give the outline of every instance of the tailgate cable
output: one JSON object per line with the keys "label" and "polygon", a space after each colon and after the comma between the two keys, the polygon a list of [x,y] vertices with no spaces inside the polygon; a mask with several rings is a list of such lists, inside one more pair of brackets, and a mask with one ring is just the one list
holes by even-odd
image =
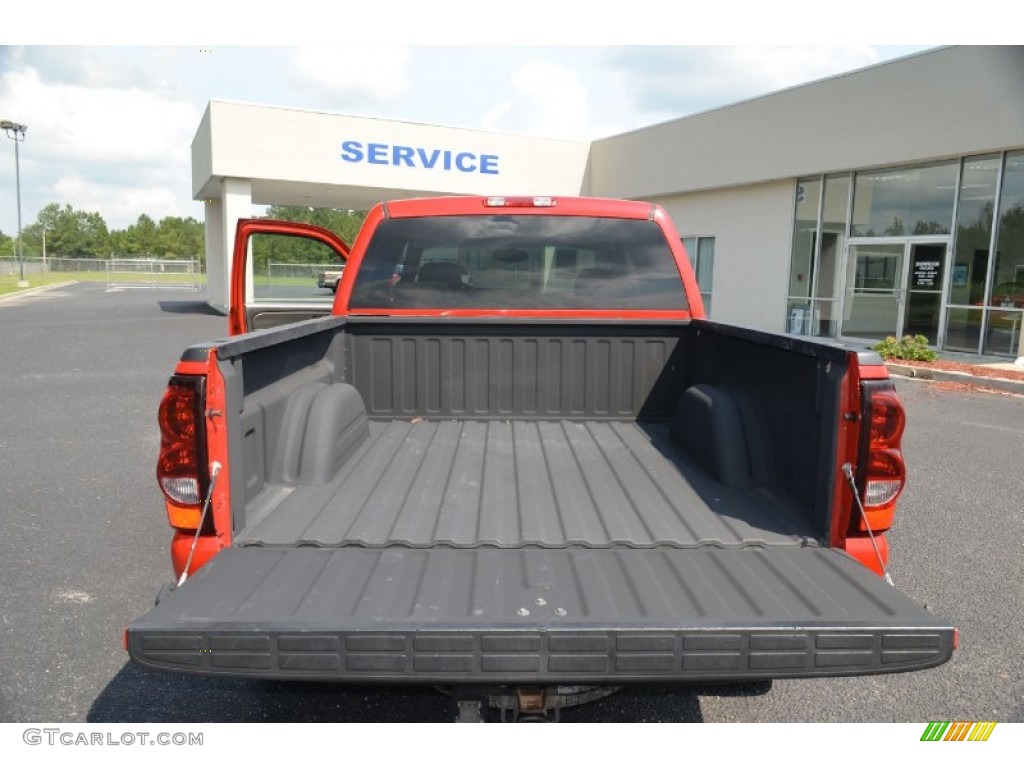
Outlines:
{"label": "tailgate cable", "polygon": [[879,551],[873,531],[868,521],[866,512],[860,498],[860,494],[853,475],[852,465],[847,461],[842,467],[843,472],[846,477],[853,492],[853,496],[870,539],[873,548],[881,569],[885,581],[891,586],[895,586],[894,582]]}
{"label": "tailgate cable", "polygon": [[180,587],[187,579],[189,571],[201,532],[208,512],[216,482],[222,466],[218,461],[211,462],[211,480],[209,490],[204,501],[200,519],[191,546],[184,568],[176,586]]}

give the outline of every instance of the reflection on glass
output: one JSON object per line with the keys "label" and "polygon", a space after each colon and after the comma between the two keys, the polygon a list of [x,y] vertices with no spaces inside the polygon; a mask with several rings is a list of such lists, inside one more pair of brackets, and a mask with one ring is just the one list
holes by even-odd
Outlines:
{"label": "reflection on glass", "polygon": [[814,335],[826,337],[834,337],[838,332],[835,302],[830,300],[820,300],[815,302],[812,320],[813,320]]}
{"label": "reflection on glass", "polygon": [[856,289],[879,290],[894,290],[898,288],[901,277],[904,249],[902,243],[893,245],[857,246],[855,250],[853,285]]}
{"label": "reflection on glass", "polygon": [[949,292],[949,303],[963,305],[979,305],[984,301],[984,297],[1000,158],[996,155],[964,159],[962,172],[956,236],[956,248]]}
{"label": "reflection on glass", "polygon": [[822,185],[820,178],[807,178],[798,180],[796,193],[794,227],[791,261],[790,295],[795,297],[809,296],[811,292],[819,208]]}
{"label": "reflection on glass", "polygon": [[984,354],[1014,356],[1024,356],[1020,351],[1022,324],[1024,320],[1024,311],[990,311],[985,335]]}
{"label": "reflection on glass", "polygon": [[911,291],[908,296],[905,322],[902,334],[916,335],[921,334],[934,344],[936,340],[941,310],[941,293],[923,293]]}
{"label": "reflection on glass", "polygon": [[977,353],[979,345],[982,320],[982,310],[976,309],[950,308],[947,313],[946,330],[944,344],[944,348],[950,350]]}
{"label": "reflection on glass", "polygon": [[332,306],[334,298],[334,290],[344,267],[334,250],[322,243],[303,237],[259,233],[253,236],[251,243],[251,255],[253,266],[253,293],[256,302],[300,302],[304,304]]}
{"label": "reflection on glass", "polygon": [[1024,308],[1024,151],[1007,153],[1000,199],[998,243],[992,279],[992,291],[990,305],[1001,308]]}
{"label": "reflection on glass", "polygon": [[837,289],[838,267],[839,263],[842,235],[837,233],[824,231],[822,235],[821,249],[819,259],[815,297],[831,299],[835,297]]}
{"label": "reflection on glass", "polygon": [[948,234],[951,230],[957,171],[957,163],[945,163],[936,165],[896,168],[860,173],[856,176],[851,234],[855,237],[907,236],[934,234]]}
{"label": "reflection on glass", "polygon": [[660,227],[652,221],[573,216],[499,214],[392,219],[381,222],[361,264],[350,304],[357,309],[405,308],[544,309],[687,309],[676,261]]}
{"label": "reflection on glass", "polygon": [[826,177],[822,208],[821,243],[816,269],[816,285],[815,296],[822,298],[833,298],[837,296],[838,267],[846,228],[850,183],[850,175],[844,175]]}
{"label": "reflection on glass", "polygon": [[788,301],[786,332],[797,335],[818,336],[835,336],[837,332],[837,324],[835,314],[835,301],[816,301],[812,303],[805,300],[796,299]]}
{"label": "reflection on glass", "polygon": [[811,302],[801,299],[790,299],[787,304],[787,313],[786,332],[790,334],[801,335],[811,335],[813,326],[813,320]]}
{"label": "reflection on glass", "polygon": [[699,239],[698,250],[698,262],[696,275],[701,292],[710,294],[713,290],[713,281],[715,242],[714,237],[703,237]]}

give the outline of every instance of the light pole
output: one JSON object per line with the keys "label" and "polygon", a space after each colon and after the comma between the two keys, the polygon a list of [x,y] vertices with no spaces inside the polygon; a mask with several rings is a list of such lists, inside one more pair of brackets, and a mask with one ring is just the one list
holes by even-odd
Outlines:
{"label": "light pole", "polygon": [[29,287],[25,277],[23,249],[21,239],[22,226],[21,221],[20,178],[20,167],[19,144],[24,141],[28,126],[4,119],[0,124],[0,129],[3,129],[8,138],[12,139],[15,143],[16,175],[17,219],[17,235],[16,246],[20,269],[18,287],[23,288]]}

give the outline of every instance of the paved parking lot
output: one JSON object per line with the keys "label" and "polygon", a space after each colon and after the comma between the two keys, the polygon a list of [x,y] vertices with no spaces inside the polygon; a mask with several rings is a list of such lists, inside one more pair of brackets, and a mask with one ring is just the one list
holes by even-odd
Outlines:
{"label": "paved parking lot", "polygon": [[[159,441],[155,410],[178,355],[185,345],[224,335],[227,322],[189,292],[134,290],[107,293],[103,286],[82,284],[0,302],[0,635],[0,721],[428,721],[449,719],[446,699],[434,690],[381,689],[221,680],[145,672],[128,664],[120,645],[120,628],[148,609],[158,586],[169,577],[169,532],[152,470]],[[564,719],[594,721],[919,721],[952,719],[1014,721],[1024,720],[1024,661],[1019,651],[1024,632],[1024,471],[1024,398],[942,391],[924,382],[901,381],[898,386],[910,413],[905,449],[912,476],[892,538],[895,580],[902,589],[961,627],[961,648],[951,663],[937,669],[895,676],[779,682],[771,685],[625,690],[604,701],[565,712]]]}

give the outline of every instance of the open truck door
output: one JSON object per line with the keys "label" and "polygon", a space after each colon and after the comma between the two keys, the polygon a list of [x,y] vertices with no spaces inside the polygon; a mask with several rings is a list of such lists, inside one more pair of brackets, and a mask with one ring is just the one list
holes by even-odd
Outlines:
{"label": "open truck door", "polygon": [[241,219],[237,225],[231,274],[229,329],[231,336],[331,314],[334,304],[335,294],[330,281],[339,279],[349,255],[349,246],[332,231],[313,225],[267,219]]}

